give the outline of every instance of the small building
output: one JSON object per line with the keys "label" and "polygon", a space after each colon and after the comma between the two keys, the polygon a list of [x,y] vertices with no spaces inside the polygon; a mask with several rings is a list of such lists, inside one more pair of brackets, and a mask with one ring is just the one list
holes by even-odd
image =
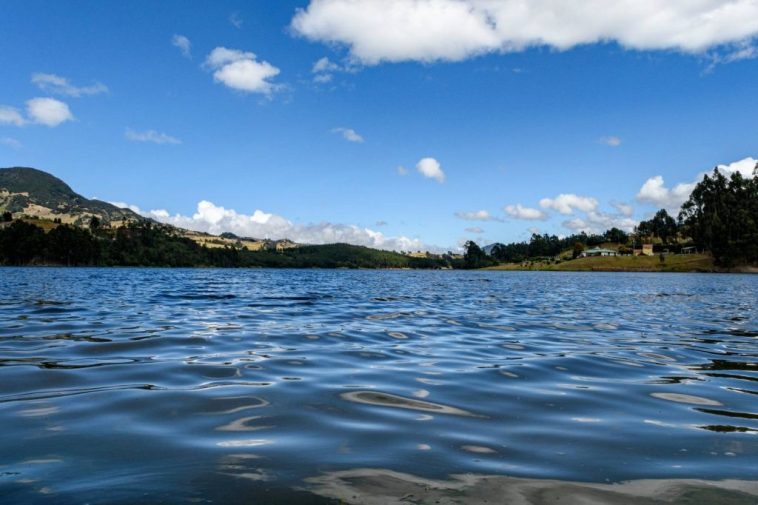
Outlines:
{"label": "small building", "polygon": [[603,248],[592,248],[583,251],[580,253],[580,257],[585,257],[606,256],[616,256],[618,255],[617,251]]}
{"label": "small building", "polygon": [[683,254],[693,254],[697,252],[695,246],[688,246],[686,247],[682,247],[681,252]]}
{"label": "small building", "polygon": [[653,248],[653,244],[642,244],[641,248],[639,248],[635,247],[634,251],[634,255],[637,256],[652,256],[654,255]]}

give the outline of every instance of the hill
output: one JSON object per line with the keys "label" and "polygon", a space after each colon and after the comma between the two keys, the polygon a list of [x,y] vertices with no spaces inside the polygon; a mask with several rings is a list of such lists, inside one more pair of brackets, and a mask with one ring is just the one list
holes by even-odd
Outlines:
{"label": "hill", "polygon": [[94,215],[106,226],[116,222],[145,220],[141,216],[128,209],[123,209],[103,201],[88,199],[73,191],[65,182],[46,172],[26,167],[14,167],[10,168],[0,168],[0,212],[7,212],[50,220],[59,220],[65,224],[86,225]]}

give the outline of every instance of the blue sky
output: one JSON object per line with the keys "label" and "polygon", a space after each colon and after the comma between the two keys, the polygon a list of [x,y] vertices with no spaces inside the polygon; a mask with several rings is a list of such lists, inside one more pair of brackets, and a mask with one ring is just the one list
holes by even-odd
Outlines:
{"label": "blue sky", "polygon": [[757,154],[758,52],[753,46],[758,30],[758,5],[750,0],[692,2],[651,0],[609,2],[604,10],[591,1],[536,0],[518,12],[516,1],[442,0],[162,1],[6,1],[0,7],[0,166],[31,166],[54,173],[83,195],[131,205],[158,219],[199,230],[315,242],[345,241],[393,249],[455,248],[468,238],[484,243],[526,239],[533,230],[558,234],[629,226],[661,207],[676,209],[700,174],[718,164],[748,173]]}

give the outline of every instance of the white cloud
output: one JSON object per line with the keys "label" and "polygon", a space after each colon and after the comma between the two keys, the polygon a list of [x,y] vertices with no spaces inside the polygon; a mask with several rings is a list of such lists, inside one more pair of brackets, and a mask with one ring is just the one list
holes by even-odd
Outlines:
{"label": "white cloud", "polygon": [[497,220],[486,210],[479,210],[477,211],[461,211],[455,213],[455,217],[463,220],[472,221],[492,221]]}
{"label": "white cloud", "polygon": [[436,179],[438,183],[444,183],[446,177],[444,172],[441,167],[440,163],[436,159],[429,157],[420,160],[417,164],[417,169],[424,177]]}
{"label": "white cloud", "polygon": [[153,130],[148,130],[140,132],[128,128],[125,133],[125,138],[131,141],[144,142],[150,142],[158,144],[181,144],[180,140],[172,136]]}
{"label": "white cloud", "polygon": [[185,35],[174,34],[171,42],[173,46],[179,48],[182,54],[186,58],[191,58],[191,42]]}
{"label": "white cloud", "polygon": [[351,72],[355,71],[355,68],[348,66],[342,66],[332,61],[327,57],[322,57],[313,64],[312,73],[315,74],[313,80],[318,83],[323,83],[330,82],[333,78],[333,74],[336,72]]}
{"label": "white cloud", "polygon": [[26,101],[27,109],[27,116],[33,122],[45,125],[49,127],[54,127],[64,122],[73,120],[74,118],[67,104],[58,100],[51,98],[34,98]]}
{"label": "white cloud", "polygon": [[510,216],[517,219],[528,220],[544,220],[548,218],[547,213],[535,208],[524,207],[520,203],[515,205],[509,205],[504,208],[504,211]]}
{"label": "white cloud", "polygon": [[636,196],[637,200],[641,202],[648,203],[667,209],[678,209],[688,198],[697,183],[680,183],[672,188],[666,188],[663,176],[655,176],[648,179],[643,185]]}
{"label": "white cloud", "polygon": [[750,157],[748,157],[741,160],[725,165],[719,165],[718,168],[721,172],[728,176],[732,173],[739,172],[744,177],[751,177],[758,163],[757,159]]}
{"label": "white cloud", "polygon": [[758,57],[758,47],[755,46],[751,40],[744,40],[734,46],[733,50],[723,53],[715,52],[707,56],[711,62],[707,68],[706,73],[711,72],[717,65],[733,63],[739,61],[753,59]]}
{"label": "white cloud", "polygon": [[610,215],[602,212],[591,211],[586,214],[585,218],[576,218],[564,221],[561,225],[575,232],[584,232],[590,234],[600,234],[614,227],[630,233],[639,222],[627,217]]}
{"label": "white cloud", "polygon": [[526,230],[530,233],[539,235],[541,232],[541,230],[539,228],[535,227],[530,227]]}
{"label": "white cloud", "polygon": [[31,82],[36,85],[42,90],[50,93],[74,97],[80,97],[84,95],[93,95],[107,92],[108,88],[103,83],[97,82],[89,86],[78,87],[71,84],[68,79],[54,74],[38,73],[34,73],[31,78]]}
{"label": "white cloud", "polygon": [[595,198],[580,196],[573,194],[561,194],[554,198],[555,199],[545,198],[541,199],[539,203],[541,207],[553,209],[564,215],[572,214],[575,209],[587,212],[595,210],[598,206],[598,202]]}
{"label": "white cloud", "polygon": [[620,214],[626,217],[631,217],[635,209],[631,205],[617,202],[611,204]]}
{"label": "white cloud", "polygon": [[204,200],[198,203],[196,212],[191,216],[177,214],[172,215],[164,209],[144,211],[135,206],[120,202],[110,202],[122,208],[128,208],[142,215],[160,222],[191,230],[205,232],[217,235],[224,232],[231,232],[242,237],[278,240],[286,238],[304,244],[347,243],[388,250],[424,250],[429,248],[421,241],[403,236],[389,237],[377,231],[352,225],[328,223],[296,224],[281,216],[257,210],[248,215],[216,205]]}
{"label": "white cloud", "polygon": [[331,129],[332,133],[337,133],[341,135],[344,139],[351,142],[360,143],[364,143],[364,138],[353,129],[349,128],[339,127],[337,128]]}
{"label": "white cloud", "polygon": [[460,60],[491,52],[513,52],[541,46],[562,50],[585,44],[616,42],[625,48],[639,50],[674,50],[690,53],[701,53],[711,48],[742,43],[758,35],[758,2],[753,0],[619,0],[612,2],[593,0],[529,0],[359,0],[311,0],[306,9],[298,9],[290,25],[294,32],[311,40],[346,45],[353,60],[370,65],[382,62]]}
{"label": "white cloud", "polygon": [[477,234],[483,234],[484,232],[484,230],[480,227],[466,227],[464,231],[468,233]]}
{"label": "white cloud", "polygon": [[[659,175],[647,179],[640,189],[636,197],[638,201],[650,204],[676,212],[688,198],[694,188],[707,172],[700,172],[693,182],[677,184],[671,188],[665,187],[665,182],[663,177]],[[747,177],[751,176],[758,160],[748,157],[741,160],[725,165],[718,165],[717,167],[720,172],[727,176],[735,172],[739,172],[743,177]]]}
{"label": "white cloud", "polygon": [[317,73],[332,72],[340,70],[341,67],[337,64],[330,61],[328,57],[322,57],[314,63],[312,69],[312,73]]}
{"label": "white cloud", "polygon": [[241,29],[243,25],[244,21],[240,15],[239,13],[235,12],[230,15],[228,19],[231,25],[238,29]]}
{"label": "white cloud", "polygon": [[606,136],[608,137],[603,137],[598,141],[601,143],[611,147],[616,147],[620,146],[622,142],[620,138],[616,136]]}
{"label": "white cloud", "polygon": [[26,120],[19,111],[19,110],[13,107],[0,105],[0,124],[10,124],[16,126],[21,126],[25,124]]}
{"label": "white cloud", "polygon": [[270,80],[277,76],[280,72],[278,68],[265,61],[257,61],[255,53],[221,47],[217,47],[206,57],[205,66],[213,71],[214,80],[234,89],[245,92],[268,94],[275,90],[276,86]]}
{"label": "white cloud", "polygon": [[[139,214],[143,214],[139,207],[135,205],[131,205],[124,202],[118,201],[111,201],[110,204],[115,206],[119,208],[132,210],[134,212]],[[94,198],[92,199],[96,199],[98,198]]]}
{"label": "white cloud", "polygon": [[396,167],[397,174],[401,176],[405,176],[409,173],[408,169],[403,166],[400,166]]}
{"label": "white cloud", "polygon": [[0,137],[0,145],[1,145],[14,149],[21,149],[23,146],[19,140],[9,137]]}

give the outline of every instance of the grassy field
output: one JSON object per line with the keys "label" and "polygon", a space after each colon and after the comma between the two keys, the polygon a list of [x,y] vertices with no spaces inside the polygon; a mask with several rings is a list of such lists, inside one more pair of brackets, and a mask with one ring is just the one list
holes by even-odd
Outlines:
{"label": "grassy field", "polygon": [[688,255],[666,255],[662,263],[659,256],[628,256],[606,257],[591,257],[553,263],[529,262],[518,264],[503,264],[488,269],[494,270],[537,270],[560,271],[607,271],[612,272],[616,271],[663,272],[706,272],[721,271],[715,266],[711,256],[704,254],[692,254]]}

